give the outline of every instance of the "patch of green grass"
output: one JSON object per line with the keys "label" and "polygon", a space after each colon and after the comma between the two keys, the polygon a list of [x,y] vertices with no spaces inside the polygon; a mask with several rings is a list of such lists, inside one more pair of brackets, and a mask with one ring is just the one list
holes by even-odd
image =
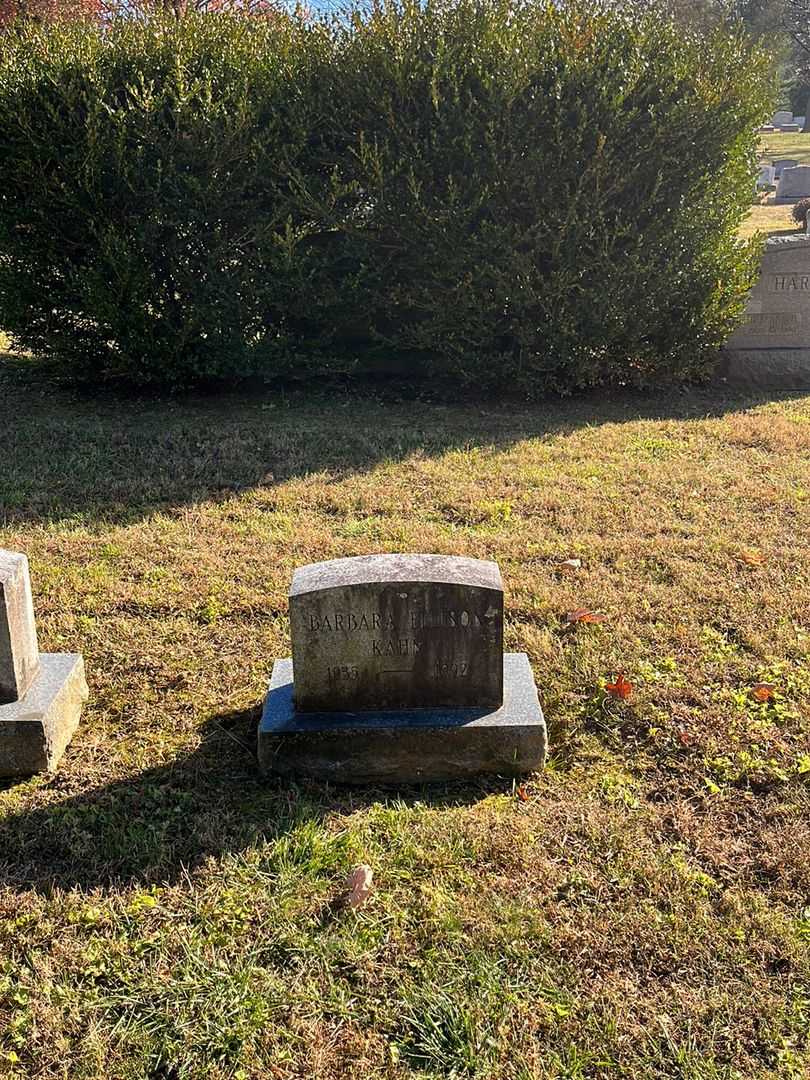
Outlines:
{"label": "patch of green grass", "polygon": [[[810,399],[753,400],[698,393],[476,408],[336,392],[317,397],[252,394],[169,402],[82,397],[11,361],[0,367],[0,544],[30,556],[42,648],[81,650],[86,658],[92,697],[59,774],[7,785],[0,793],[0,1075],[12,1078],[430,1078],[731,1080],[803,1077],[810,1051],[810,615],[810,499],[806,498]],[[392,791],[261,780],[253,759],[258,711],[274,657],[289,655],[286,592],[295,565],[324,558],[395,550],[451,552],[498,560],[506,583],[507,647],[529,653],[551,729],[550,765],[520,790],[503,780]],[[374,869],[375,891],[356,913],[338,904],[348,873],[361,861]],[[607,615],[602,625],[570,625],[564,614],[581,606]],[[621,671],[634,684],[631,697],[619,702],[605,688]],[[767,702],[750,693],[759,682],[775,687]]]}
{"label": "patch of green grass", "polygon": [[792,217],[792,204],[777,205],[771,202],[753,206],[749,212],[739,231],[741,237],[748,239],[756,234],[773,235],[784,233],[796,232],[799,228]]}
{"label": "patch of green grass", "polygon": [[769,163],[778,158],[791,158],[796,160],[801,164],[810,164],[810,133],[786,133],[777,132],[763,134],[760,138],[759,152],[762,163]]}

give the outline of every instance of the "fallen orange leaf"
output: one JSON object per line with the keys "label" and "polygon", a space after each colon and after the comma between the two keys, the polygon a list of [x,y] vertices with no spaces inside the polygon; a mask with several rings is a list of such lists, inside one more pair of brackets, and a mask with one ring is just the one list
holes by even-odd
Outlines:
{"label": "fallen orange leaf", "polygon": [[741,561],[750,566],[762,566],[765,562],[765,557],[761,551],[751,549],[740,552],[740,557]]}
{"label": "fallen orange leaf", "polygon": [[758,701],[764,703],[769,701],[773,698],[775,687],[771,684],[760,683],[751,688],[751,695]]}
{"label": "fallen orange leaf", "polygon": [[566,618],[569,623],[577,623],[596,624],[604,622],[608,616],[596,613],[586,608],[579,608],[567,613]]}
{"label": "fallen orange leaf", "polygon": [[529,800],[529,798],[526,787],[523,783],[517,787],[516,792],[519,799],[524,802]]}
{"label": "fallen orange leaf", "polygon": [[621,700],[626,700],[632,694],[633,686],[631,682],[621,673],[616,678],[615,682],[606,684],[606,690],[613,696]]}

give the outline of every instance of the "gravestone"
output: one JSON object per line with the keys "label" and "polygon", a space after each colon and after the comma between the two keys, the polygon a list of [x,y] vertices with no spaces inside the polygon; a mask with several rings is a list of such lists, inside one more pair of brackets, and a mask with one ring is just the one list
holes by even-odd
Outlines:
{"label": "gravestone", "polygon": [[773,186],[775,181],[775,170],[773,166],[761,166],[755,185],[757,190]]}
{"label": "gravestone", "polygon": [[771,122],[774,127],[780,128],[787,124],[791,124],[793,121],[793,112],[785,110],[780,110],[775,113]]}
{"label": "gravestone", "polygon": [[801,233],[770,237],[765,244],[759,278],[749,297],[743,322],[731,336],[723,349],[719,375],[728,382],[757,389],[805,389],[810,387],[810,237]]}
{"label": "gravestone", "polygon": [[55,769],[78,723],[82,706],[88,695],[82,657],[77,654],[39,654],[27,560],[25,556],[0,549],[0,777],[22,776]]}
{"label": "gravestone", "polygon": [[806,122],[806,116],[794,116],[794,123],[802,130],[804,129]]}
{"label": "gravestone", "polygon": [[801,133],[801,126],[794,122],[781,125],[779,130],[783,133]]}
{"label": "gravestone", "polygon": [[794,168],[799,164],[797,160],[784,158],[785,159],[777,159],[773,161],[774,176],[776,180],[779,180],[784,170],[788,168]]}
{"label": "gravestone", "polygon": [[495,773],[513,776],[541,767],[546,753],[546,727],[526,654],[503,653],[503,587],[496,563],[442,555],[372,555],[308,565],[295,571],[290,591],[292,659],[276,660],[258,734],[258,757],[263,771],[285,774],[294,773],[347,782],[411,782]]}
{"label": "gravestone", "polygon": [[801,165],[790,168],[784,167],[780,176],[774,202],[778,204],[791,203],[810,196],[810,165]]}

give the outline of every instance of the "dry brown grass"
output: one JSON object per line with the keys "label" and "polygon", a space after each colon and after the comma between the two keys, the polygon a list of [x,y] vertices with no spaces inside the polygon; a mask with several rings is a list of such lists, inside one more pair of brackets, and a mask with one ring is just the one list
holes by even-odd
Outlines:
{"label": "dry brown grass", "polygon": [[791,215],[793,208],[791,204],[783,204],[765,203],[765,204],[753,206],[748,214],[739,231],[741,236],[747,239],[758,233],[768,235],[793,232],[797,231],[797,226]]}
{"label": "dry brown grass", "polygon": [[[8,786],[0,798],[0,1056],[10,1077],[341,1077],[796,1078],[806,1075],[810,1021],[810,794],[810,510],[808,398],[763,402],[703,394],[550,403],[544,407],[457,406],[331,392],[321,399],[269,394],[169,403],[80,398],[10,364],[0,382],[0,545],[29,552],[43,648],[84,651],[93,695],[59,775]],[[522,800],[498,780],[396,793],[260,781],[250,752],[258,707],[274,656],[289,654],[285,593],[294,566],[318,558],[394,550],[451,552],[498,559],[507,586],[507,647],[529,652],[551,727],[552,760]],[[324,914],[355,862],[372,864],[378,889],[360,913]],[[569,627],[563,614],[580,605],[609,615],[604,625]],[[613,702],[602,686],[620,670],[635,684],[629,702]],[[772,702],[757,704],[749,689],[764,680],[777,687]],[[575,555],[583,570],[563,574],[558,561]]]}

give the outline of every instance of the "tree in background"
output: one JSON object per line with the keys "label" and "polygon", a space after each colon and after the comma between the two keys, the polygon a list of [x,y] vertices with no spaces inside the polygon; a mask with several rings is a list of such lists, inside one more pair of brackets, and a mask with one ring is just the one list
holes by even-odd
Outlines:
{"label": "tree in background", "polygon": [[179,17],[189,12],[221,12],[262,16],[276,15],[280,6],[272,0],[0,0],[0,26],[6,26],[17,20],[32,20],[40,22],[85,19],[96,20],[118,15],[137,15],[156,10]]}
{"label": "tree in background", "polygon": [[49,23],[58,19],[98,19],[102,13],[102,0],[0,0],[0,25],[6,25],[17,19],[30,19]]}
{"label": "tree in background", "polygon": [[796,114],[805,115],[804,132],[810,132],[810,0],[784,0],[783,19],[784,28],[791,42],[791,61],[789,65],[786,86],[791,107]]}

